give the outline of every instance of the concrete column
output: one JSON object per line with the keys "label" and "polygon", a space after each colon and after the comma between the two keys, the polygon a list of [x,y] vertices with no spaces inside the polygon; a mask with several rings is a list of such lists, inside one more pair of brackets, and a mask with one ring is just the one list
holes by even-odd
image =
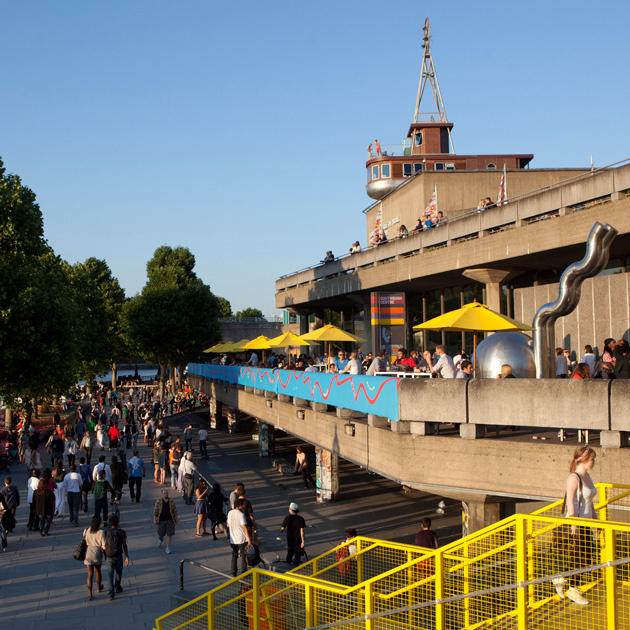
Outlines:
{"label": "concrete column", "polygon": [[628,447],[628,439],[629,433],[622,431],[600,431],[600,445],[604,448],[619,448]]}
{"label": "concrete column", "polygon": [[479,499],[462,501],[462,536],[465,536],[497,522],[514,512],[514,502],[507,500],[499,501],[489,497],[481,495]]}
{"label": "concrete column", "polygon": [[483,437],[485,433],[485,425],[476,424],[472,423],[463,423],[459,425],[460,435],[461,439],[478,439]]}
{"label": "concrete column", "polygon": [[7,407],[5,410],[5,428],[10,429],[14,428],[13,427],[13,414],[11,409]]}
{"label": "concrete column", "polygon": [[300,313],[299,316],[300,319],[299,324],[299,334],[301,335],[305,334],[309,332],[309,327],[308,320],[309,316],[308,313]]}
{"label": "concrete column", "polygon": [[485,300],[488,307],[497,312],[501,312],[501,284],[509,275],[512,271],[508,270],[486,268],[470,268],[463,271],[464,276],[481,283],[485,285],[486,296]]}
{"label": "concrete column", "polygon": [[383,417],[371,414],[367,414],[367,422],[368,426],[378,428],[387,428],[389,423],[388,418]]}
{"label": "concrete column", "polygon": [[326,412],[329,406],[325,403],[321,403],[313,401],[312,402],[311,400],[310,405],[313,410],[317,412]]}
{"label": "concrete column", "polygon": [[320,448],[315,448],[316,460],[316,470],[317,502],[322,503],[336,500],[339,495],[339,481],[338,456],[327,450]]}

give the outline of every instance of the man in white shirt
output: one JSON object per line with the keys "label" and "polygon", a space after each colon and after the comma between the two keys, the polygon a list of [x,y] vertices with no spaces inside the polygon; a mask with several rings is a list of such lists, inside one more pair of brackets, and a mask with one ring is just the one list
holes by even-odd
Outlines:
{"label": "man in white shirt", "polygon": [[73,463],[70,467],[70,472],[65,475],[64,480],[64,484],[66,489],[69,508],[69,514],[70,522],[77,526],[78,526],[78,518],[80,503],[80,495],[82,483],[81,475],[76,471],[76,467]]}
{"label": "man in white shirt", "polygon": [[361,374],[362,366],[360,361],[357,356],[357,352],[352,352],[346,365],[344,369],[339,373],[348,373],[351,375],[357,375]]}
{"label": "man in white shirt", "polygon": [[39,519],[35,512],[35,507],[33,501],[33,495],[38,487],[40,476],[40,471],[37,469],[33,469],[31,475],[27,483],[27,501],[29,505],[29,517],[27,529],[31,531],[35,531],[39,530]]}
{"label": "man in white shirt", "polygon": [[258,365],[258,356],[256,352],[252,352],[248,361],[247,360],[247,364],[252,366],[255,367]]}
{"label": "man in white shirt", "polygon": [[182,471],[184,487],[184,502],[189,505],[192,505],[193,501],[194,483],[194,475],[197,470],[197,467],[192,460],[192,453],[186,452],[180,464],[180,470]]}
{"label": "man in white shirt", "polygon": [[435,365],[432,364],[432,359],[430,351],[425,351],[423,355],[433,374],[438,374],[443,378],[456,378],[456,373],[452,358],[446,354],[446,350],[445,346],[440,344],[436,346],[435,353],[439,358]]}
{"label": "man in white shirt", "polygon": [[99,462],[94,468],[92,472],[92,477],[93,481],[97,481],[99,477],[99,472],[104,469],[105,472],[105,479],[112,485],[112,480],[111,469],[109,464],[105,463],[105,456],[101,455],[99,458]]}
{"label": "man in white shirt", "polygon": [[240,557],[240,563],[241,573],[246,572],[246,552],[247,546],[252,544],[248,531],[246,517],[242,510],[244,505],[243,500],[239,498],[235,501],[234,508],[227,514],[227,524],[229,529],[230,539],[230,543],[232,550],[231,573],[234,578],[237,574],[237,562]]}

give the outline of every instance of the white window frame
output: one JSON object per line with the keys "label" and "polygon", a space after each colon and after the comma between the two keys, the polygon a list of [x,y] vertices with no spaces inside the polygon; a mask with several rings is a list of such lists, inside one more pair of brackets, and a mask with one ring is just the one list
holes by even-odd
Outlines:
{"label": "white window frame", "polygon": [[[419,131],[414,134],[414,145],[417,146],[422,146],[423,144],[423,132]],[[418,141],[419,138],[419,143]]]}
{"label": "white window frame", "polygon": [[[445,170],[443,162],[435,162],[434,165],[434,170],[437,171],[441,171]],[[439,167],[441,168],[438,168]]]}
{"label": "white window frame", "polygon": [[[421,162],[414,162],[413,170],[414,174],[416,174],[422,172],[424,169],[424,164]],[[418,167],[420,168],[415,168]]]}
{"label": "white window frame", "polygon": [[[403,177],[409,177],[413,176],[414,172],[413,163],[403,163],[402,168],[403,166]],[[405,167],[409,167],[409,172],[407,175],[405,172]]]}
{"label": "white window frame", "polygon": [[380,168],[378,164],[374,164],[376,165],[372,165],[372,177],[371,179],[372,181],[380,179]]}
{"label": "white window frame", "polygon": [[445,170],[449,170],[450,171],[455,170],[455,164],[450,162],[449,163],[445,163]]}
{"label": "white window frame", "polygon": [[[385,164],[381,164],[381,179],[390,179],[392,176],[392,171],[391,164],[389,163],[383,163]],[[388,175],[385,175],[385,171],[386,167],[389,173]]]}

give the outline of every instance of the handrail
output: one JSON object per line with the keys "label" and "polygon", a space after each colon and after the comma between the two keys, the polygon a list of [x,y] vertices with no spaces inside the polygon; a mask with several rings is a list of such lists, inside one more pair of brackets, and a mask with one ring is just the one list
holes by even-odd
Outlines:
{"label": "handrail", "polygon": [[180,591],[184,591],[184,564],[187,563],[198,567],[208,572],[216,574],[227,579],[232,579],[232,576],[228,574],[212,568],[205,565],[201,563],[187,558],[184,558],[180,560],[179,574],[180,572]]}
{"label": "handrail", "polygon": [[[574,183],[583,178],[593,177],[608,171],[612,168],[618,167],[630,162],[630,158],[624,159],[596,169],[589,171],[543,186],[525,192],[508,198],[506,204],[514,203],[519,200],[549,191],[566,185],[570,183]],[[454,223],[488,210],[481,211],[474,207],[470,207],[459,210],[460,213],[448,219],[448,223]],[[280,276],[276,280],[280,280],[314,269],[322,267],[326,264],[321,262],[314,264]],[[409,184],[415,177],[423,175],[418,173],[402,182],[391,194],[397,191],[403,186]],[[347,259],[356,254],[346,253],[334,258],[334,262]],[[365,214],[383,201],[379,200],[370,205],[362,211]],[[368,251],[386,244],[385,242],[381,245],[369,245],[361,251]],[[397,238],[392,238],[386,242],[398,240]],[[489,209],[494,210],[496,206]]]}

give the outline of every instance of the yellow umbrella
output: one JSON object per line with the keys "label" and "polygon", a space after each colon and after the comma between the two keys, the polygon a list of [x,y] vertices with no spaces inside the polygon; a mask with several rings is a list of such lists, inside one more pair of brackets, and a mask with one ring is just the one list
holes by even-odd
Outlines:
{"label": "yellow umbrella", "polygon": [[465,305],[458,309],[446,313],[413,327],[420,330],[424,329],[444,331],[463,332],[474,332],[474,358],[476,370],[476,358],[477,332],[492,332],[526,330],[534,330],[530,326],[489,309],[485,304],[474,302]]}
{"label": "yellow umbrella", "polygon": [[265,335],[261,335],[249,342],[244,345],[244,349],[251,350],[262,350],[262,359],[264,363],[264,349],[270,349],[269,339]]}
{"label": "yellow umbrella", "polygon": [[328,355],[330,355],[330,342],[337,341],[347,341],[355,343],[359,343],[363,341],[362,339],[335,326],[327,323],[326,325],[301,336],[302,339],[313,341],[328,342]]}
{"label": "yellow umbrella", "polygon": [[224,344],[222,343],[218,343],[202,351],[205,353],[213,353],[218,352],[218,348],[219,348]]}
{"label": "yellow umbrella", "polygon": [[240,352],[244,350],[245,349],[245,345],[251,340],[244,338],[240,340],[240,341],[232,343],[230,349],[226,351],[229,352]]}
{"label": "yellow umbrella", "polygon": [[290,347],[305,346],[310,346],[310,343],[301,337],[291,332],[287,332],[269,340],[270,346],[275,347],[289,348],[289,366],[291,356]]}

